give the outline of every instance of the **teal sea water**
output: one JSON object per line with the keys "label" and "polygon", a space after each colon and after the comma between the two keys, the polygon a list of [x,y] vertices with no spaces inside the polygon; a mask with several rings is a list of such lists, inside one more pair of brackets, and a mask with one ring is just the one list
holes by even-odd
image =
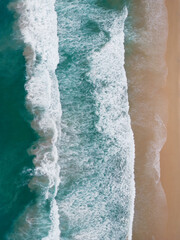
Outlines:
{"label": "teal sea water", "polygon": [[[0,92],[1,103],[0,110],[0,239],[7,240],[132,240],[135,192],[134,169],[135,148],[133,132],[138,118],[132,114],[130,120],[129,109],[129,99],[132,104],[135,94],[132,90],[138,80],[134,63],[138,61],[143,63],[138,46],[144,44],[139,39],[147,33],[151,34],[147,21],[142,28],[140,21],[143,15],[138,8],[142,1],[90,0],[77,0],[69,1],[65,0],[0,1],[0,77],[1,81]],[[147,19],[152,15],[152,11],[147,10],[143,5]],[[137,91],[144,94],[142,86],[138,85]],[[156,80],[162,74],[164,65],[156,76]],[[159,63],[163,57],[165,46],[163,45]],[[159,10],[163,6],[164,2],[159,0]],[[157,157],[161,147],[152,155]],[[151,4],[150,8],[155,9],[156,5]],[[153,89],[158,88],[161,82],[157,87],[155,83]],[[148,49],[151,43],[143,48]],[[128,93],[128,83],[131,88]],[[160,178],[154,176],[155,181]],[[158,157],[155,164],[159,163]],[[137,214],[137,219],[142,217]]]}
{"label": "teal sea water", "polygon": [[11,228],[14,221],[24,209],[27,204],[34,199],[34,193],[31,193],[27,185],[31,176],[32,170],[28,169],[33,169],[32,158],[28,155],[27,150],[36,139],[36,135],[31,128],[29,123],[30,117],[25,108],[24,102],[25,96],[24,83],[25,85],[25,61],[23,55],[23,45],[19,43],[14,35],[13,25],[14,21],[14,16],[7,8],[9,1],[1,1],[0,4],[0,49],[0,77],[1,81],[0,94],[1,101],[0,112],[1,116],[0,123],[1,134],[0,135],[0,143],[1,147],[0,154],[0,219],[0,238],[5,240],[5,235]]}
{"label": "teal sea water", "polygon": [[94,1],[87,2],[81,1],[68,2],[66,1],[59,1],[56,6],[58,15],[58,27],[60,62],[57,71],[57,75],[60,83],[60,87],[62,110],[62,133],[60,149],[61,183],[57,197],[61,218],[61,222],[60,226],[62,239],[125,239],[131,236],[131,231],[134,191],[133,168],[134,149],[133,139],[128,112],[127,81],[123,65],[124,63],[124,25],[127,14],[127,8],[120,4],[118,10],[115,5]]}

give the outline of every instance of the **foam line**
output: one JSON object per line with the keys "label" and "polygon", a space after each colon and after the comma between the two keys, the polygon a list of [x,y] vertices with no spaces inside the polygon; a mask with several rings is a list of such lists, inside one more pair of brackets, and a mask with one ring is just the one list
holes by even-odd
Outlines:
{"label": "foam line", "polygon": [[56,68],[59,61],[58,48],[57,25],[57,18],[54,6],[55,2],[54,0],[43,0],[33,1],[26,0],[11,4],[9,7],[15,9],[16,13],[19,15],[18,24],[23,41],[25,45],[24,54],[26,61],[26,74],[27,72],[25,88],[27,92],[26,101],[27,108],[33,116],[33,120],[31,123],[32,128],[35,130],[40,137],[37,143],[31,148],[30,153],[35,155],[33,162],[35,166],[35,171],[34,176],[29,185],[31,189],[36,191],[47,199],[51,200],[51,210],[50,217],[52,222],[52,226],[48,236],[43,240],[59,239],[60,234],[59,225],[59,218],[57,205],[55,199],[60,181],[59,175],[60,171],[60,168],[58,164],[58,152],[57,147],[60,136],[61,108],[58,83],[55,73]]}

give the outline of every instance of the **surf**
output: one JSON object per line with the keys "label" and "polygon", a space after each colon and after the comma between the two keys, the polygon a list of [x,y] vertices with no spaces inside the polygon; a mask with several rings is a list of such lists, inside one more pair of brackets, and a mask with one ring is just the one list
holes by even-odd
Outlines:
{"label": "surf", "polygon": [[[38,215],[33,209],[39,208],[38,212],[43,215],[45,205],[49,202],[50,208],[49,216],[44,216],[47,220],[44,227],[50,230],[46,237],[45,234],[36,235],[44,240],[52,240],[60,238],[59,221],[59,217],[56,197],[60,180],[60,167],[58,163],[58,147],[61,131],[60,127],[61,123],[61,110],[60,97],[58,83],[55,72],[59,61],[57,29],[57,16],[55,10],[55,1],[45,1],[20,1],[11,3],[8,7],[15,12],[17,17],[16,28],[19,33],[20,40],[24,43],[24,50],[23,54],[26,61],[26,82],[25,87],[26,93],[26,105],[27,109],[32,115],[31,127],[35,131],[39,138],[29,150],[29,154],[34,156],[33,161],[35,168],[34,167],[33,177],[29,183],[29,188],[37,194],[37,202],[29,206],[19,218],[15,224],[15,235],[12,239],[31,239],[36,236],[35,232],[28,236],[28,232],[33,225],[35,226],[38,220],[43,219],[43,216]],[[24,224],[22,219],[25,219]]]}
{"label": "surf", "polygon": [[61,239],[95,239],[121,239],[132,238],[132,227],[135,191],[134,180],[134,142],[130,118],[128,113],[129,109],[127,89],[127,80],[124,65],[124,24],[128,13],[127,9],[120,6],[119,10],[111,6],[95,1],[86,2],[82,1],[69,2],[60,0],[57,4],[60,63],[57,70],[57,74],[60,84],[62,111],[62,133],[60,151],[61,183],[57,197],[61,220]]}

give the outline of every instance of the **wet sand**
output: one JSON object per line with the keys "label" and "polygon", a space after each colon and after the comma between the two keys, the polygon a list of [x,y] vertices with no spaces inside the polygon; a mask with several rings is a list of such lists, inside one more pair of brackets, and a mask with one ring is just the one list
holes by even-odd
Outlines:
{"label": "wet sand", "polygon": [[180,0],[166,0],[166,4],[168,9],[168,14],[169,30],[167,50],[166,58],[168,67],[168,74],[166,92],[168,99],[169,104],[168,111],[167,139],[166,143],[161,153],[161,181],[163,185],[165,192],[167,200],[168,206],[168,213],[167,240],[180,240],[180,175],[180,143],[179,139],[180,133],[179,123],[180,117],[179,118],[180,110],[179,112],[180,94],[179,88],[180,68]]}
{"label": "wet sand", "polygon": [[[164,92],[166,77],[166,69],[165,59],[167,36],[167,22],[166,9],[163,1],[154,1],[134,0],[132,6],[129,10],[129,17],[127,25],[130,35],[126,34],[125,49],[126,49],[125,62],[125,66],[128,82],[128,94],[129,98],[131,122],[135,141],[135,174],[136,192],[135,207],[133,229],[133,240],[166,240],[167,218],[167,211],[166,198],[160,180],[160,170],[159,166],[160,158],[159,154],[166,140],[166,130],[165,126],[166,122],[167,109],[166,98]],[[130,41],[128,40],[135,34],[136,37]]]}

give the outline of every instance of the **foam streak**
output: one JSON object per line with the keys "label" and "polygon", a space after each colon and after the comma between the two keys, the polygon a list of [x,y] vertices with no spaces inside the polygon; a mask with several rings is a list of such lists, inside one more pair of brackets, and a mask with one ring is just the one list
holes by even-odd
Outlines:
{"label": "foam streak", "polygon": [[32,128],[35,130],[40,137],[37,143],[31,148],[30,153],[36,156],[33,161],[35,166],[35,171],[34,176],[28,187],[32,189],[51,201],[51,209],[50,218],[53,223],[48,236],[42,239],[54,240],[59,238],[60,234],[59,225],[59,218],[57,205],[55,199],[60,181],[59,175],[60,169],[58,162],[58,155],[57,146],[60,135],[61,107],[58,85],[55,73],[56,68],[59,61],[58,50],[57,23],[57,16],[54,8],[55,0],[48,0],[30,1],[26,0],[24,1],[18,1],[15,5],[11,5],[16,11],[19,16],[18,24],[23,41],[25,45],[24,54],[26,61],[26,65],[27,81],[25,85],[25,88],[27,92],[26,101],[27,108],[33,116],[33,120],[31,123]]}

